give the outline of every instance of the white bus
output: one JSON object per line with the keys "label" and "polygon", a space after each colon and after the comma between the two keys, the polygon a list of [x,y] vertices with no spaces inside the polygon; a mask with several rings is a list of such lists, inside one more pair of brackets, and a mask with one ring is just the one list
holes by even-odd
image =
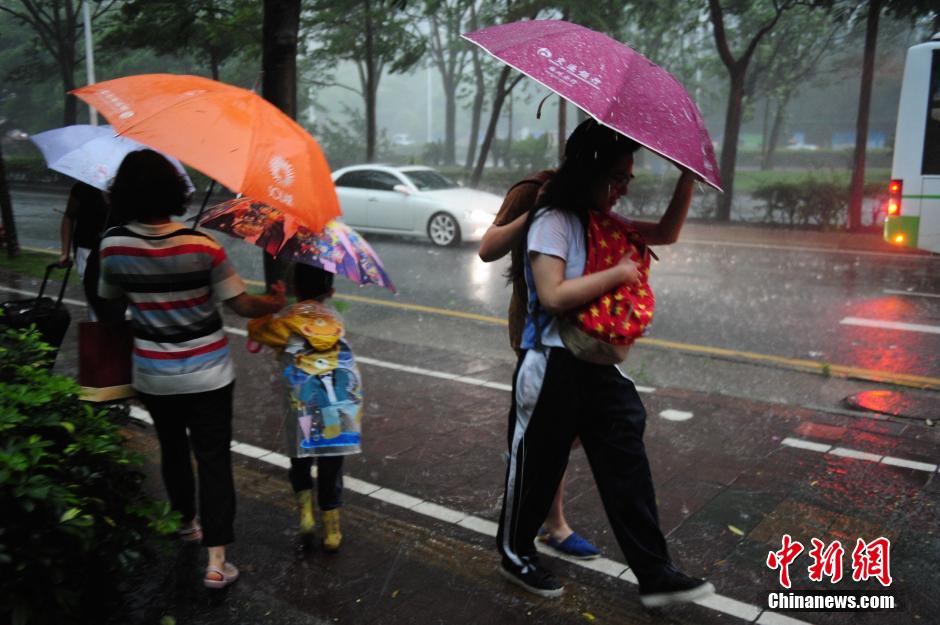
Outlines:
{"label": "white bus", "polygon": [[900,97],[892,169],[884,230],[884,239],[896,245],[917,248],[940,254],[940,32],[928,42],[911,47],[907,55]]}

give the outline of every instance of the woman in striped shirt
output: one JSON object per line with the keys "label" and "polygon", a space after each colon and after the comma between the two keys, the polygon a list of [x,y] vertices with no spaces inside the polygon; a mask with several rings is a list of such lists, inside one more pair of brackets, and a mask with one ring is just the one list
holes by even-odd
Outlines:
{"label": "woman in striped shirt", "polygon": [[[209,235],[170,219],[183,214],[188,200],[186,185],[170,162],[152,149],[130,153],[121,165],[110,190],[112,209],[125,225],[107,230],[100,246],[101,271],[98,289],[100,297],[127,301],[134,335],[133,385],[151,415],[160,441],[163,478],[173,510],[179,510],[184,521],[180,536],[189,542],[202,541],[209,551],[204,586],[221,589],[237,579],[239,570],[225,558],[225,546],[234,540],[233,527],[235,496],[230,454],[234,369],[218,306],[222,302],[239,316],[254,318],[278,311],[286,303],[283,283],[277,283],[266,297],[246,294],[244,284],[227,259],[224,249]],[[190,447],[197,460],[201,525],[196,517],[195,482],[191,467]]]}

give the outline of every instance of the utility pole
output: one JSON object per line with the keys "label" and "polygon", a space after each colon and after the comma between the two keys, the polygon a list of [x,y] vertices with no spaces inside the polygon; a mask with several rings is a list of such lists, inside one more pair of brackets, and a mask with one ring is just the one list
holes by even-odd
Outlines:
{"label": "utility pole", "polygon": [[[86,64],[87,85],[96,83],[94,61],[94,50],[92,34],[91,11],[90,12],[89,0],[84,0],[82,9],[83,11],[84,36]],[[89,116],[90,124],[94,126],[98,124],[97,112],[93,107],[89,105]]]}

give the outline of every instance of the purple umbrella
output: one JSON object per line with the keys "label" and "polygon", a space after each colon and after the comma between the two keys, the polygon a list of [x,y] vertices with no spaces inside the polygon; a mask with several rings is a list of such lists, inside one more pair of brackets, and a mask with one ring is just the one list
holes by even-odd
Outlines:
{"label": "purple umbrella", "polygon": [[464,38],[478,45],[488,53],[580,107],[599,122],[627,136],[660,155],[695,172],[706,182],[720,191],[721,185],[711,140],[697,106],[682,86],[672,75],[637,52],[601,33],[562,20],[533,20],[500,25],[465,34]]}
{"label": "purple umbrella", "polygon": [[197,225],[215,230],[240,238],[261,248],[272,256],[292,262],[304,263],[320,267],[332,273],[342,275],[360,285],[372,283],[395,292],[395,288],[373,248],[355,231],[340,221],[330,220],[320,232],[312,231],[275,208],[247,197],[243,197],[217,205],[202,215]]}

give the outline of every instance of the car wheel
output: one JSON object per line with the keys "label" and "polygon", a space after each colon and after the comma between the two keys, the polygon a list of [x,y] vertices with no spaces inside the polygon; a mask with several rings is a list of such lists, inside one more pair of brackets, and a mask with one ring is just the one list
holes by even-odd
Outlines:
{"label": "car wheel", "polygon": [[429,237],[435,245],[444,247],[457,245],[460,241],[460,231],[459,226],[455,219],[451,215],[442,212],[434,214],[428,222],[427,231]]}

